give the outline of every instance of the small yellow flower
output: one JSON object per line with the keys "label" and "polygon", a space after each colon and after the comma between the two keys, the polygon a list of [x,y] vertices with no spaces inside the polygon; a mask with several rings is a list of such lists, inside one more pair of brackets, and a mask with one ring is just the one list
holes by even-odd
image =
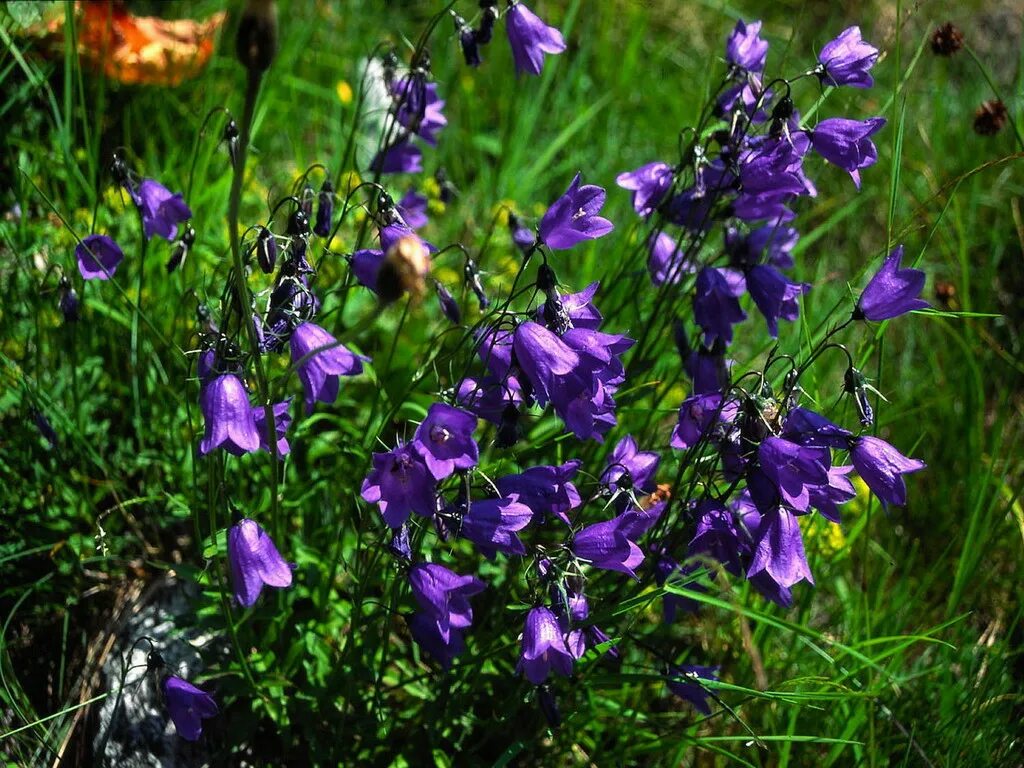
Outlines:
{"label": "small yellow flower", "polygon": [[344,80],[339,80],[336,86],[336,92],[341,103],[347,105],[351,103],[353,99],[353,90],[350,84]]}

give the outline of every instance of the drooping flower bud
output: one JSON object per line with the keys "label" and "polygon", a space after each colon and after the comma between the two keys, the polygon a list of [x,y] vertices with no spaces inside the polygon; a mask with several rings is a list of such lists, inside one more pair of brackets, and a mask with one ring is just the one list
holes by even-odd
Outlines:
{"label": "drooping flower bud", "polygon": [[315,192],[312,186],[307,182],[304,186],[300,197],[301,209],[308,221],[313,215],[313,203],[316,196]]}
{"label": "drooping flower bud", "polygon": [[237,124],[232,117],[225,126],[223,134],[223,139],[227,145],[230,160],[233,167],[237,167],[239,135],[240,135]]}
{"label": "drooping flower bud", "polygon": [[166,270],[169,275],[183,265],[187,257],[191,247],[194,243],[196,235],[195,229],[190,225],[185,227],[179,240],[174,243],[169,260],[166,265]]}
{"label": "drooping flower bud", "polygon": [[453,324],[457,325],[461,323],[461,311],[456,301],[448,289],[441,282],[435,282],[435,288],[442,310],[445,315]]}
{"label": "drooping flower bud", "polygon": [[320,237],[327,237],[330,232],[332,222],[334,199],[334,190],[333,186],[329,180],[325,180],[318,195],[318,201],[315,224],[313,228],[313,232]]}
{"label": "drooping flower bud", "polygon": [[75,322],[80,319],[80,304],[78,296],[70,281],[66,276],[62,276],[60,280],[58,288],[59,294],[58,307],[62,313],[66,322]]}
{"label": "drooping flower bud", "polygon": [[873,425],[874,417],[873,410],[868,398],[866,378],[857,368],[850,366],[847,370],[844,377],[844,392],[854,396],[861,423],[865,426]]}
{"label": "drooping flower bud", "polygon": [[465,19],[453,11],[453,18],[465,61],[468,66],[475,67],[479,66],[482,62],[480,55],[476,32],[467,24]]}
{"label": "drooping flower bud", "polygon": [[276,264],[278,253],[278,248],[276,239],[271,231],[265,227],[261,227],[258,233],[256,246],[255,248],[257,261],[262,271],[267,274],[271,274],[274,270]]}
{"label": "drooping flower bud", "polygon": [[475,262],[471,259],[467,259],[464,269],[464,275],[466,283],[476,296],[481,310],[487,309],[490,305],[490,301],[485,292],[481,282],[478,268]]}
{"label": "drooping flower bud", "polygon": [[277,51],[278,43],[278,28],[276,3],[272,0],[248,0],[240,20],[236,40],[236,53],[243,66],[255,73],[262,73],[268,69]]}
{"label": "drooping flower bud", "polygon": [[482,14],[478,28],[475,32],[477,42],[481,45],[486,45],[492,40],[494,27],[499,14],[496,0],[480,0],[479,5],[482,10]]}

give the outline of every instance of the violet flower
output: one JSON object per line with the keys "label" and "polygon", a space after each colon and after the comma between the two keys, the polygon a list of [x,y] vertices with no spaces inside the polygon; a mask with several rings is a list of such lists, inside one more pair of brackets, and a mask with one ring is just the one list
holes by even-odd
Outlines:
{"label": "violet flower", "polygon": [[428,201],[427,197],[418,193],[411,187],[396,205],[398,212],[407,226],[414,230],[425,226],[428,222],[427,212],[428,208]]}
{"label": "violet flower", "polygon": [[538,685],[545,681],[553,669],[560,674],[567,677],[571,675],[574,659],[566,644],[557,618],[551,610],[543,605],[530,610],[527,614],[522,639],[521,656],[517,666],[517,672],[522,672],[531,683]]}
{"label": "violet flower", "polygon": [[758,459],[761,471],[774,487],[774,492],[766,491],[754,482],[755,478],[753,474],[747,479],[755,504],[763,512],[776,505],[772,503],[777,498],[798,512],[806,512],[810,505],[810,487],[828,484],[829,453],[827,449],[802,446],[785,439],[773,436],[762,441],[758,449]]}
{"label": "violet flower", "polygon": [[363,361],[370,359],[351,352],[323,328],[311,322],[303,322],[292,333],[290,341],[291,360],[297,371],[304,388],[307,412],[311,412],[316,402],[334,403],[339,390],[339,376],[353,376],[362,373]]}
{"label": "violet flower", "polygon": [[552,250],[561,250],[570,248],[582,241],[601,237],[613,231],[613,223],[597,215],[607,199],[605,189],[595,185],[581,185],[581,173],[578,172],[565,193],[552,204],[543,217],[539,225],[538,232],[540,240]]}
{"label": "violet flower", "polygon": [[901,268],[900,264],[903,254],[903,246],[899,245],[888,256],[880,269],[871,279],[863,291],[854,311],[854,319],[879,321],[893,318],[914,310],[927,308],[931,305],[919,298],[924,286],[926,276],[923,271],[910,268]]}
{"label": "violet flower", "polygon": [[215,702],[209,694],[176,675],[167,675],[161,683],[161,688],[173,723],[178,734],[187,741],[197,741],[202,733],[202,720],[216,716],[219,711]]}
{"label": "violet flower", "polygon": [[518,495],[519,501],[529,507],[534,513],[534,522],[540,522],[549,514],[555,515],[568,525],[569,521],[568,512],[580,506],[582,501],[577,489],[571,481],[581,465],[580,460],[572,460],[560,466],[539,466],[531,467],[519,474],[505,476],[497,479],[495,483],[499,492],[504,496]]}
{"label": "violet flower", "polygon": [[886,122],[885,118],[877,117],[862,121],[841,118],[830,118],[822,121],[816,126],[808,131],[812,147],[829,162],[847,171],[859,190],[860,178],[859,169],[871,166],[877,161],[877,150],[870,137],[884,126]]}
{"label": "violet flower", "polygon": [[819,66],[818,75],[823,84],[834,86],[848,85],[852,87],[867,88],[873,86],[873,80],[869,72],[879,56],[879,50],[862,40],[859,26],[851,26],[843,31],[839,36],[825,45],[818,56]]}
{"label": "violet flower", "polygon": [[885,441],[875,437],[865,435],[852,439],[850,449],[850,458],[860,476],[876,496],[885,504],[905,505],[906,501],[906,487],[902,475],[917,472],[927,467],[924,462],[904,456],[895,448]]}
{"label": "violet flower", "polygon": [[645,555],[637,544],[628,537],[627,532],[628,526],[635,521],[626,513],[610,520],[590,525],[584,528],[573,537],[571,549],[578,558],[588,561],[596,568],[621,572],[636,578],[635,570],[643,561]]}
{"label": "violet flower", "polygon": [[472,413],[442,403],[433,403],[415,433],[412,444],[423,459],[428,469],[436,480],[441,480],[450,476],[457,470],[466,470],[476,465],[479,457],[479,450],[473,436],[477,420]]}
{"label": "violet flower", "polygon": [[405,173],[413,174],[422,172],[423,168],[422,161],[422,152],[419,147],[412,143],[411,138],[407,136],[384,150],[371,161],[370,168],[382,174]]}
{"label": "violet flower", "polygon": [[765,265],[756,265],[748,270],[745,275],[747,289],[766,321],[770,336],[776,339],[778,335],[778,322],[780,318],[790,321],[795,321],[799,315],[798,297],[810,289],[810,284],[790,282],[787,278],[773,267]]}
{"label": "violet flower", "polygon": [[814,583],[806,557],[800,527],[796,515],[783,507],[776,507],[761,517],[757,531],[752,531],[756,542],[753,557],[747,573],[748,579],[763,571],[767,572],[776,583],[787,588],[802,580]]}
{"label": "violet flower", "polygon": [[685,274],[693,273],[695,269],[693,263],[686,258],[686,254],[678,245],[676,238],[665,232],[652,233],[648,241],[649,256],[647,264],[652,283],[656,286],[660,286],[664,284],[678,284]]}
{"label": "violet flower", "polygon": [[124,257],[124,253],[114,240],[106,235],[93,234],[84,238],[75,248],[75,254],[79,270],[83,278],[87,280],[92,279],[106,280],[113,276]]}
{"label": "violet flower", "polygon": [[132,198],[141,213],[145,237],[150,240],[155,234],[170,242],[175,239],[178,229],[178,224],[186,221],[192,217],[192,213],[181,194],[174,194],[153,179],[143,179],[136,190],[129,190]]}
{"label": "violet flower", "polygon": [[420,612],[406,618],[408,627],[415,642],[446,669],[450,668],[451,664],[455,657],[462,653],[465,648],[462,633],[458,631],[450,631],[447,639],[442,635],[437,622],[426,613]]}
{"label": "violet flower", "polygon": [[437,506],[434,480],[418,452],[409,444],[403,444],[386,453],[374,453],[372,458],[373,468],[363,481],[361,488],[361,496],[365,501],[377,504],[385,523],[392,528],[398,528],[407,520],[411,512],[426,516],[434,515]]}
{"label": "violet flower", "polygon": [[[287,431],[291,424],[292,420],[289,410],[291,403],[290,399],[276,403],[272,407],[274,422],[274,429],[277,446],[277,456],[284,456],[290,453],[290,446],[286,436]],[[265,407],[260,406],[253,409],[253,415],[260,437],[260,449],[268,452],[273,453],[267,440],[267,420]]]}
{"label": "violet flower", "polygon": [[486,585],[479,579],[471,575],[461,576],[443,566],[432,563],[417,563],[410,568],[409,579],[413,596],[426,615],[436,622],[440,636],[445,642],[449,641],[452,630],[462,630],[471,626],[473,615],[468,598],[484,590]]}
{"label": "violet flower", "polygon": [[678,450],[687,450],[695,445],[719,422],[731,422],[737,414],[739,406],[733,401],[727,401],[723,406],[721,393],[714,393],[699,394],[686,399],[680,406],[677,425],[670,438],[670,446]]}
{"label": "violet flower", "polygon": [[257,522],[246,518],[233,525],[228,532],[227,550],[235,598],[241,606],[250,607],[256,603],[264,585],[281,588],[289,587],[292,583],[292,569],[280,554],[271,538]]}
{"label": "violet flower", "polygon": [[200,444],[200,454],[204,455],[220,447],[237,454],[259,450],[261,442],[245,385],[235,374],[223,374],[209,381],[203,385],[200,395],[200,405],[204,418],[205,432]]}
{"label": "violet flower", "polygon": [[660,462],[660,457],[657,452],[641,452],[634,438],[630,435],[626,435],[616,445],[607,461],[605,470],[600,479],[613,492],[619,489],[629,490],[634,489],[650,494],[654,489],[654,478]]}
{"label": "violet flower", "polygon": [[704,344],[710,347],[716,338],[720,338],[727,345],[732,342],[733,335],[732,326],[744,320],[747,316],[740,306],[738,299],[745,291],[745,282],[742,274],[728,269],[705,267],[698,275],[696,283],[696,293],[693,304],[694,317],[698,325],[704,330]]}
{"label": "violet flower", "polygon": [[493,558],[495,552],[501,552],[512,555],[525,555],[526,549],[516,533],[529,525],[533,517],[533,512],[529,507],[520,502],[516,493],[506,497],[473,501],[461,521],[460,534],[475,543],[482,553],[489,558]]}
{"label": "violet flower", "polygon": [[507,31],[517,74],[529,73],[540,76],[544,61],[544,54],[559,54],[567,49],[562,34],[557,28],[547,25],[524,4],[515,0],[509,0],[509,6],[505,16]]}
{"label": "violet flower", "polygon": [[706,688],[696,681],[701,679],[708,680],[717,680],[717,667],[710,667],[695,665],[670,666],[667,676],[666,684],[672,693],[693,705],[696,710],[702,714],[711,715],[711,709],[707,701],[709,695]]}
{"label": "violet flower", "polygon": [[646,218],[651,215],[664,198],[672,186],[674,175],[673,168],[664,162],[653,162],[642,166],[633,171],[621,173],[616,178],[616,184],[624,189],[633,191],[633,205],[636,212],[642,217]]}
{"label": "violet flower", "polygon": [[742,20],[738,20],[727,41],[726,50],[726,59],[732,66],[744,71],[760,73],[764,70],[769,43],[758,36],[762,26],[762,21],[746,23]]}

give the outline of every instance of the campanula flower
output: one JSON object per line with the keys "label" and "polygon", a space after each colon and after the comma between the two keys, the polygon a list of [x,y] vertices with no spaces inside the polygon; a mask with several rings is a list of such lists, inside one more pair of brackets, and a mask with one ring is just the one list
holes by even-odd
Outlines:
{"label": "campanula flower", "polygon": [[162,681],[161,686],[166,704],[177,733],[187,741],[197,741],[202,733],[202,720],[216,716],[219,711],[215,702],[209,694],[176,675],[167,675]]}
{"label": "campanula flower", "polygon": [[[291,401],[286,400],[273,404],[272,409],[274,421],[274,429],[277,446],[277,456],[286,456],[290,451],[290,446],[286,437],[287,431],[291,424],[292,420],[289,410]],[[272,452],[267,439],[267,426],[266,409],[261,406],[253,409],[253,414],[260,436],[260,449],[268,452]]]}
{"label": "campanula flower", "polygon": [[458,326],[461,322],[462,317],[461,311],[457,302],[449,290],[440,281],[434,281],[435,289],[442,311],[448,320]]}
{"label": "campanula flower", "polygon": [[627,531],[632,519],[623,514],[611,520],[595,523],[584,528],[573,537],[572,550],[576,556],[591,563],[594,567],[621,572],[636,578],[635,570],[643,561],[644,553],[636,543],[629,538]]}
{"label": "campanula flower", "polygon": [[520,501],[515,493],[507,497],[480,500],[471,502],[469,509],[462,518],[460,532],[462,536],[473,542],[489,558],[493,558],[495,553],[499,551],[508,554],[522,555],[526,553],[525,547],[516,533],[529,525],[533,518],[533,511]]}
{"label": "campanula flower", "polygon": [[447,642],[452,631],[465,629],[472,625],[473,614],[468,598],[484,590],[486,585],[479,579],[474,576],[460,576],[442,565],[431,563],[417,563],[410,568],[409,577],[412,594],[424,613],[437,623],[439,634]]}
{"label": "campanula flower", "polygon": [[334,403],[339,390],[339,376],[351,376],[360,374],[366,357],[355,354],[337,342],[335,338],[321,327],[311,322],[303,322],[292,333],[290,341],[291,361],[296,367],[304,388],[307,411],[311,412],[316,401]]}
{"label": "campanula flower", "polygon": [[787,269],[795,266],[791,253],[799,238],[797,230],[779,223],[769,223],[744,234],[734,227],[728,227],[725,232],[725,247],[731,258],[732,265],[739,269],[747,268],[764,262],[779,269]]}
{"label": "campanula flower", "polygon": [[455,657],[461,654],[465,648],[461,631],[449,631],[447,639],[441,634],[437,621],[424,612],[418,612],[407,618],[407,622],[411,635],[416,643],[446,669],[450,668],[451,664]]}
{"label": "campanula flower", "polygon": [[895,448],[885,441],[872,436],[865,435],[852,439],[850,449],[850,458],[858,473],[874,494],[885,504],[902,505],[906,503],[906,487],[902,475],[917,472],[927,467],[924,462],[904,456]]}
{"label": "campanula flower", "polygon": [[763,571],[767,572],[776,583],[787,588],[802,580],[814,583],[806,557],[800,528],[796,514],[782,507],[776,507],[762,516],[756,531],[751,531],[756,543],[752,560],[747,573],[749,578]]}
{"label": "campanula flower", "polygon": [[250,607],[256,603],[264,585],[281,588],[289,587],[292,583],[292,569],[279,553],[272,539],[258,523],[246,518],[233,525],[228,532],[227,549],[235,598],[241,606]]}
{"label": "campanula flower", "polygon": [[532,684],[539,685],[545,681],[553,669],[560,674],[567,677],[571,675],[574,659],[567,646],[557,618],[549,608],[544,606],[538,606],[531,609],[527,614],[522,638],[521,655],[517,668]]}
{"label": "campanula flower", "polygon": [[677,284],[682,281],[683,276],[695,272],[695,267],[692,262],[687,259],[684,251],[679,248],[676,237],[665,232],[651,234],[648,240],[649,257],[647,264],[652,283],[656,286],[667,284]]}
{"label": "campanula flower", "polygon": [[819,66],[818,75],[823,84],[834,86],[848,85],[852,87],[867,88],[873,85],[873,80],[869,72],[879,56],[879,50],[863,40],[858,26],[851,26],[843,31],[839,36],[825,45],[818,56]]}
{"label": "campanula flower", "polygon": [[705,266],[698,275],[696,283],[696,293],[693,304],[695,321],[703,329],[705,345],[711,346],[715,339],[720,339],[726,344],[731,344],[733,336],[732,326],[744,320],[747,316],[740,306],[738,299],[745,291],[745,282],[742,274],[733,270]]}
{"label": "campanula flower", "polygon": [[373,454],[373,468],[362,483],[361,496],[365,501],[377,504],[385,523],[392,528],[399,528],[407,519],[412,511],[427,517],[435,513],[437,506],[434,480],[418,452],[409,444],[403,444],[388,452]]}
{"label": "campanula flower", "polygon": [[192,213],[181,194],[174,194],[153,179],[143,179],[136,190],[129,190],[134,202],[141,213],[145,238],[150,239],[155,235],[163,238],[170,242],[175,239],[178,229],[178,224],[186,221],[192,217]]}
{"label": "campanula flower", "polygon": [[567,49],[561,32],[556,28],[547,25],[524,4],[515,0],[509,0],[509,6],[505,16],[507,31],[517,74],[529,73],[540,76],[544,61],[544,54],[559,54]]}
{"label": "campanula flower", "polygon": [[608,459],[605,470],[600,479],[612,491],[620,489],[628,490],[634,489],[643,494],[650,493],[654,488],[654,478],[660,462],[659,453],[640,451],[634,438],[630,435],[626,435],[616,445]]}
{"label": "campanula flower", "polygon": [[200,406],[204,417],[205,433],[200,443],[200,454],[204,455],[220,447],[237,454],[259,450],[261,441],[246,388],[240,378],[233,374],[223,374],[205,383],[200,394]]}
{"label": "campanula flower", "polygon": [[742,571],[741,561],[751,552],[751,541],[749,535],[736,524],[733,513],[718,501],[711,499],[706,499],[698,502],[695,511],[697,522],[695,534],[689,545],[688,552],[689,556],[706,555],[722,564],[730,572],[739,575]]}
{"label": "campanula flower", "polygon": [[478,419],[472,414],[444,403],[433,403],[425,418],[416,431],[412,443],[435,479],[441,480],[450,476],[457,470],[466,470],[476,465],[479,457],[479,449],[473,435]]}
{"label": "campanula flower", "polygon": [[806,283],[795,283],[790,281],[776,269],[767,265],[756,265],[748,270],[745,275],[747,289],[766,321],[769,333],[772,338],[778,338],[778,322],[780,318],[790,321],[795,321],[799,314],[798,297],[810,289],[810,285]]}
{"label": "campanula flower", "polygon": [[731,423],[738,411],[738,405],[733,401],[728,401],[723,405],[722,395],[717,392],[689,396],[680,406],[677,425],[671,436],[670,446],[678,450],[685,450],[694,446],[719,422]]}
{"label": "campanula flower", "polygon": [[707,701],[709,695],[706,688],[696,681],[703,679],[708,680],[717,680],[717,667],[710,667],[695,665],[671,666],[667,675],[666,684],[672,693],[693,705],[696,710],[705,715],[711,715],[711,709]]}
{"label": "campanula flower", "polygon": [[749,72],[761,73],[765,66],[768,47],[768,42],[760,38],[759,34],[762,25],[761,21],[746,23],[742,20],[738,20],[732,32],[727,40],[726,51],[726,60],[735,68]]}
{"label": "campanula flower", "polygon": [[843,118],[830,118],[822,121],[809,131],[810,141],[814,149],[829,162],[847,171],[850,175],[858,189],[860,188],[860,169],[873,165],[877,160],[877,150],[870,137],[884,126],[886,122],[885,118],[877,117],[863,121],[851,120]]}
{"label": "campanula flower", "polygon": [[334,207],[334,191],[333,186],[330,180],[325,180],[318,195],[318,202],[315,221],[312,231],[319,237],[326,237],[330,234]]}
{"label": "campanula flower", "polygon": [[577,173],[566,192],[553,203],[542,218],[538,230],[540,240],[551,249],[556,250],[568,249],[585,240],[600,238],[614,229],[612,222],[597,215],[605,203],[606,193],[604,189],[595,185],[581,185],[581,173]]}
{"label": "campanula flower", "polygon": [[616,178],[616,184],[624,189],[633,191],[633,205],[637,214],[645,218],[651,215],[671,188],[674,177],[674,169],[664,162],[651,162],[632,171],[619,174]]}
{"label": "campanula flower", "polygon": [[418,193],[411,187],[396,204],[398,212],[407,226],[415,231],[428,223],[427,211],[428,207],[428,201],[427,197]]}
{"label": "campanula flower", "polygon": [[123,252],[114,240],[106,235],[93,234],[84,238],[75,248],[75,253],[80,273],[84,279],[93,279],[106,280],[113,276],[117,268],[124,258]]}
{"label": "campanula flower", "polygon": [[774,506],[777,498],[798,512],[806,512],[810,505],[810,487],[828,484],[829,453],[827,449],[802,446],[783,438],[773,436],[763,440],[758,448],[759,469],[775,488],[769,490],[767,484],[755,482],[758,477],[753,474],[748,479],[750,490],[756,504],[763,513]]}
{"label": "campanula flower", "polygon": [[888,256],[880,269],[871,279],[861,295],[854,312],[854,318],[875,321],[890,319],[914,310],[928,308],[930,304],[919,298],[923,289],[926,277],[923,271],[910,268],[901,268],[900,264],[903,253],[903,246],[899,245]]}
{"label": "campanula flower", "polygon": [[373,159],[370,165],[371,169],[383,174],[402,173],[419,173],[423,171],[422,158],[422,150],[412,142],[411,137],[407,136],[384,150]]}

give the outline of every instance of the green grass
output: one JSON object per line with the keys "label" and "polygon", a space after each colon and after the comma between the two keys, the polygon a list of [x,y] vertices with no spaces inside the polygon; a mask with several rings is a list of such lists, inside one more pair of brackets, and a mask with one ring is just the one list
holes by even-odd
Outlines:
{"label": "green grass", "polygon": [[[992,34],[1001,17],[985,3],[907,8],[885,4],[604,2],[535,3],[571,44],[565,55],[548,59],[542,78],[515,78],[501,27],[477,72],[464,68],[447,20],[430,45],[449,125],[425,166],[444,167],[461,195],[427,230],[432,241],[489,247],[480,257],[490,292],[503,295],[515,265],[505,234],[489,234],[502,203],[535,217],[579,171],[610,191],[604,214],[618,225],[614,236],[558,256],[558,278],[577,289],[599,278],[617,330],[639,335],[652,316],[628,195],[613,186],[616,173],[677,153],[680,129],[694,124],[724,70],[719,51],[735,17],[764,18],[772,69],[797,72],[837,31],[856,22],[885,53],[871,91],[835,90],[817,106],[816,116],[883,114],[889,121],[859,194],[842,171],[808,160],[820,195],[800,203],[796,278],[815,285],[780,336],[782,352],[805,353],[838,303],[849,299],[895,242],[937,283],[956,286],[950,314],[920,314],[846,337],[851,352],[884,395],[877,433],[930,466],[909,480],[909,504],[886,511],[865,495],[848,507],[839,539],[820,525],[805,533],[816,589],[800,584],[788,612],[766,603],[740,582],[716,581],[699,615],[663,633],[677,651],[722,668],[715,714],[706,720],[668,698],[654,666],[616,670],[588,657],[580,664],[582,684],[558,688],[564,726],[547,734],[533,691],[513,675],[521,615],[483,596],[475,624],[502,627],[476,642],[448,676],[421,662],[382,604],[407,609],[376,510],[356,500],[369,452],[434,401],[437,387],[427,355],[447,379],[460,373],[451,337],[433,347],[436,310],[389,308],[357,343],[375,362],[371,373],[346,385],[340,405],[297,420],[279,502],[272,501],[270,462],[195,461],[198,383],[189,375],[196,303],[219,297],[230,263],[226,215],[231,181],[215,118],[204,136],[198,129],[208,110],[226,105],[239,117],[244,75],[233,56],[231,27],[202,77],[174,89],[118,86],[82,69],[73,54],[44,59],[1,10],[0,113],[6,119],[0,204],[20,203],[24,216],[0,223],[0,749],[12,765],[49,765],[68,735],[81,750],[88,724],[77,709],[103,695],[90,678],[101,635],[128,586],[171,569],[204,589],[193,621],[228,636],[226,659],[207,670],[227,713],[208,727],[215,761],[247,742],[279,761],[340,760],[402,765],[518,764],[832,766],[1005,766],[1019,761],[1024,681],[1021,563],[1024,540],[1021,300],[1024,284],[1021,150],[1010,130],[985,138],[970,130],[975,108],[993,95],[989,79],[964,52],[948,59],[932,56],[926,38],[940,21],[955,20],[1023,126],[1024,45]],[[358,91],[359,61],[381,40],[415,39],[438,3],[317,2],[282,3],[280,52],[259,96],[241,220],[255,222],[312,162],[338,171],[354,113],[336,94],[341,79]],[[72,326],[58,322],[55,266],[72,273],[74,236],[106,231],[136,249],[138,223],[105,174],[108,154],[123,146],[141,172],[187,194],[200,239],[183,272],[165,276],[166,244],[153,240],[140,276],[136,250],[109,284],[80,284],[84,320]],[[298,569],[295,589],[244,615],[222,598],[224,496],[254,516],[281,506],[275,522]],[[652,332],[653,362],[620,400],[620,421],[649,444],[664,444],[684,389],[669,330]],[[367,296],[344,291],[340,261],[327,261],[325,315],[336,329],[356,327],[372,306]],[[624,637],[659,612],[658,591],[623,591],[621,605],[593,609]],[[550,419],[536,423],[522,458],[583,455],[594,465],[607,449],[565,443]],[[842,372],[838,355],[813,370],[806,390],[824,410],[837,403]],[[770,348],[753,311],[735,357],[754,365]],[[169,15],[204,17],[220,4],[200,1],[160,8]],[[36,411],[45,415],[60,438],[53,449],[33,426]],[[339,254],[353,247],[357,229],[345,228],[333,244]],[[501,583],[502,568],[484,564],[480,576]],[[439,258],[439,269],[458,272],[455,255]],[[852,424],[850,406],[833,412]],[[453,555],[477,568],[462,547]],[[800,105],[816,101],[808,85]]]}

